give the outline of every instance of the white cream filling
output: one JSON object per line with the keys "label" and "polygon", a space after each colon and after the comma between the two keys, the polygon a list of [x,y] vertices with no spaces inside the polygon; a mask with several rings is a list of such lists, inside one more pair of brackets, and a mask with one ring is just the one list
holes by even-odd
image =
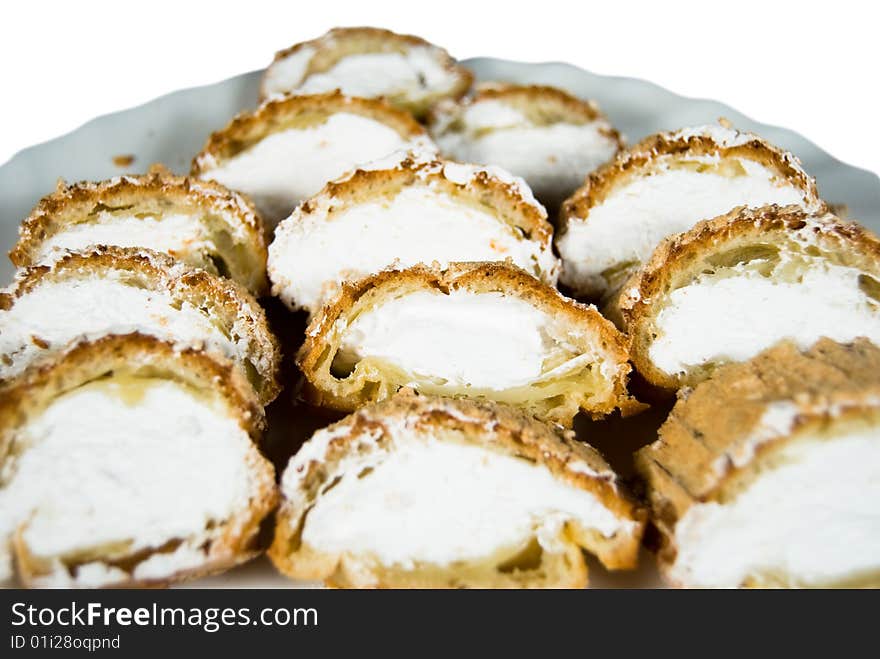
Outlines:
{"label": "white cream filling", "polygon": [[347,56],[341,59],[327,71],[311,74],[303,79],[307,63],[303,57],[291,58],[273,64],[268,73],[264,88],[267,94],[293,92],[301,94],[323,93],[339,89],[343,94],[359,97],[401,96],[411,101],[421,100],[432,93],[445,93],[453,87],[457,79],[455,74],[444,67],[432,50],[426,47],[414,47],[403,53],[367,53]]}
{"label": "white cream filling", "polygon": [[[636,264],[644,262],[663,238],[689,229],[700,220],[709,219],[725,213],[740,205],[758,207],[769,204],[805,204],[803,192],[789,182],[781,181],[770,169],[754,161],[739,159],[745,174],[730,176],[709,172],[697,172],[690,169],[663,169],[650,176],[640,176],[612,192],[606,200],[591,209],[586,220],[571,220],[566,231],[556,243],[563,260],[562,280],[576,287],[586,286],[603,288],[602,271],[630,262]],[[702,163],[720,162],[717,157],[694,157],[687,160]]]}
{"label": "white cream filling", "polygon": [[[256,486],[246,464],[250,438],[228,411],[195,394],[186,387],[170,380],[119,377],[93,382],[58,397],[47,409],[21,429],[25,450],[4,468],[0,496],[0,578],[9,578],[11,570],[11,536],[20,531],[31,555],[50,558],[117,543],[129,552],[158,547],[173,539],[209,538],[208,524],[221,523],[246,510]],[[166,560],[147,564],[145,576],[156,578],[193,565],[191,558],[181,555],[181,561]]]}
{"label": "white cream filling", "polygon": [[[580,125],[561,123],[544,126],[514,123],[514,116],[504,115],[498,117],[499,123],[488,132],[481,134],[451,132],[437,136],[436,141],[442,152],[455,159],[470,162],[496,164],[525,179],[538,197],[557,203],[583,183],[585,176],[612,157],[617,152],[617,142],[599,132],[599,123]],[[488,104],[480,102],[473,110]]]}
{"label": "white cream filling", "polygon": [[548,353],[546,327],[548,320],[545,314],[525,301],[496,292],[478,294],[460,290],[446,294],[430,291],[417,291],[387,301],[360,314],[344,332],[337,358],[343,364],[353,364],[365,358],[380,359],[400,369],[414,380],[428,380],[442,386],[484,388],[498,391],[532,382],[542,375],[544,360]]}
{"label": "white cream filling", "polygon": [[98,245],[145,248],[178,256],[205,251],[216,251],[202,223],[192,216],[183,214],[171,214],[160,217],[138,217],[115,213],[102,212],[93,221],[67,225],[58,233],[47,238],[40,246],[38,261],[48,260],[69,250],[77,251]]}
{"label": "white cream filling", "polygon": [[316,52],[312,46],[302,46],[296,51],[272,62],[266,70],[261,85],[261,91],[264,96],[284,95],[295,89],[302,81],[305,76],[309,63]]}
{"label": "white cream filling", "polygon": [[[321,552],[367,554],[387,566],[412,567],[415,562],[445,566],[455,561],[491,558],[495,552],[515,550],[535,537],[546,551],[559,552],[559,537],[565,522],[572,522],[610,537],[630,523],[619,519],[592,494],[560,482],[546,468],[509,456],[492,453],[479,447],[425,438],[406,438],[389,455],[374,454],[345,471],[341,480],[320,498],[307,515],[302,535],[303,543]],[[372,466],[374,470],[358,478],[366,466]],[[289,487],[295,485],[288,476],[284,483]]]}
{"label": "white cream filling", "polygon": [[[244,343],[238,344],[227,338],[205,313],[187,302],[177,308],[173,297],[166,292],[148,290],[127,284],[117,278],[119,273],[113,273],[110,278],[69,279],[58,282],[46,281],[16,300],[10,311],[0,311],[0,353],[10,360],[10,365],[0,361],[0,378],[8,378],[20,372],[46,349],[63,347],[79,337],[96,338],[110,334],[124,334],[136,331],[186,345],[205,345],[236,361],[247,359],[247,347]],[[45,348],[37,345],[36,340],[49,345]]]}
{"label": "white cream filling", "polygon": [[534,126],[530,119],[518,109],[506,102],[496,99],[487,99],[478,101],[466,106],[460,118],[460,122],[464,125],[464,130],[458,134],[467,133],[472,137],[476,137],[482,131],[499,129],[524,128]]}
{"label": "white cream filling", "polygon": [[285,130],[270,134],[246,150],[202,172],[201,177],[215,180],[230,188],[250,195],[265,218],[273,225],[288,215],[300,201],[318,192],[327,182],[340,176],[360,164],[386,156],[398,150],[425,148],[426,138],[406,139],[390,127],[372,119],[345,112],[339,112],[330,116],[324,123],[310,128]]}
{"label": "white cream filling", "polygon": [[669,575],[684,585],[704,587],[737,587],[750,576],[785,575],[797,585],[820,585],[880,570],[880,444],[876,432],[862,431],[823,440],[819,438],[793,442],[782,450],[783,464],[762,474],[732,501],[726,504],[700,503],[691,507],[676,526],[675,535],[679,553]]}
{"label": "white cream filling", "polygon": [[393,199],[382,198],[361,203],[330,215],[296,217],[280,226],[269,252],[269,269],[275,292],[288,302],[314,311],[345,280],[354,280],[393,266],[400,268],[436,262],[443,266],[456,261],[497,261],[509,259],[516,265],[539,278],[551,278],[555,270],[555,259],[550,250],[518,235],[515,228],[484,210],[426,186],[413,186],[402,189]]}
{"label": "white cream filling", "polygon": [[824,336],[844,343],[863,335],[880,344],[880,315],[877,304],[860,290],[858,280],[861,272],[857,269],[835,265],[819,259],[812,259],[798,282],[778,281],[752,270],[721,270],[733,276],[704,275],[688,285],[673,291],[656,319],[657,338],[650,344],[649,357],[658,368],[670,374],[681,373],[694,366],[717,361],[745,361],[784,338],[792,340],[804,350]]}

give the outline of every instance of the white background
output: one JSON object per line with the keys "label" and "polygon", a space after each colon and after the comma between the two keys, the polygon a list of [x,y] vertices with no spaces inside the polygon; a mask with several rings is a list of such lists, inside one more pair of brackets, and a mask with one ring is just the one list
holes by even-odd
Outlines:
{"label": "white background", "polygon": [[324,0],[273,2],[255,0],[200,2],[153,0],[146,2],[29,1],[4,3],[0,43],[3,78],[0,164],[20,149],[70,131],[95,116],[136,105],[176,89],[209,83],[267,65],[275,50],[318,35],[335,25],[375,25],[417,34],[447,48],[455,57],[489,56],[526,61],[567,61],[597,73],[646,78],[683,95],[713,98],[730,105],[757,120],[794,129],[845,162],[880,172],[880,143],[878,136],[880,31],[872,2],[843,0],[817,3],[734,0],[723,3],[662,1],[641,3],[538,0],[531,2],[413,0],[409,2]]}

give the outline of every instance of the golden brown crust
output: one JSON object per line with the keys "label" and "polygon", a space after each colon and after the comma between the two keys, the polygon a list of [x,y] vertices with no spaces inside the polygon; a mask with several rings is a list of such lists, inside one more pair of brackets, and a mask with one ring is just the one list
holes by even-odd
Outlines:
{"label": "golden brown crust", "polygon": [[[60,395],[108,375],[128,374],[137,376],[169,378],[183,383],[210,397],[221,398],[256,445],[260,442],[265,425],[264,412],[251,387],[239,370],[229,362],[195,349],[181,349],[150,336],[135,333],[105,337],[92,342],[84,341],[61,353],[34,364],[20,376],[0,387],[0,464],[17,454],[15,443],[18,430]],[[206,548],[205,563],[197,568],[185,570],[159,580],[128,580],[113,586],[159,586],[220,571],[252,558],[259,549],[255,544],[260,523],[276,506],[278,498],[272,466],[253,447],[248,457],[248,465],[258,484],[258,490],[251,499],[247,511],[228,522]],[[31,556],[20,534],[13,541],[17,569],[23,584],[39,586],[49,566]],[[109,565],[134,565],[156,552],[146,551],[134,556],[121,556],[105,561]]]}
{"label": "golden brown crust", "polygon": [[377,121],[396,131],[405,140],[425,135],[424,129],[410,114],[395,108],[381,99],[370,99],[345,96],[338,91],[322,94],[291,96],[269,99],[253,111],[245,111],[234,117],[226,127],[211,134],[202,150],[192,161],[191,176],[204,176],[219,163],[240,153],[269,135],[302,122],[311,125],[323,123],[333,114],[343,112],[357,115]]}
{"label": "golden brown crust", "polygon": [[[248,360],[239,364],[255,388],[261,401],[265,405],[274,400],[280,390],[279,376],[281,356],[280,347],[276,338],[269,328],[264,310],[248,291],[238,283],[183,264],[165,254],[137,248],[97,247],[87,251],[68,253],[50,265],[32,266],[19,271],[13,286],[0,293],[0,311],[8,311],[14,307],[16,300],[47,282],[56,282],[85,277],[106,277],[112,273],[124,274],[127,282],[140,288],[166,292],[178,300],[188,303],[197,309],[203,309],[213,320],[222,323],[224,335],[231,336],[242,332],[247,343]],[[59,345],[54,351],[65,348]]]}
{"label": "golden brown crust", "polygon": [[632,360],[637,370],[651,384],[662,389],[673,390],[685,385],[693,385],[708,376],[708,370],[694,369],[684,374],[669,374],[656,367],[650,358],[649,352],[657,316],[671,292],[687,284],[706,270],[727,265],[724,260],[736,257],[749,247],[765,245],[785,246],[789,249],[803,251],[812,247],[821,251],[822,256],[830,261],[857,268],[880,280],[880,240],[858,224],[844,221],[828,213],[811,214],[796,206],[768,206],[758,209],[737,208],[725,215],[698,223],[691,230],[664,240],[645,264],[622,288],[617,304],[625,328],[632,341]]}
{"label": "golden brown crust", "polygon": [[694,156],[717,155],[722,158],[743,158],[760,163],[783,178],[792,181],[804,192],[805,197],[820,204],[815,181],[804,172],[794,156],[753,135],[746,141],[725,147],[707,134],[676,133],[655,133],[622,152],[613,160],[589,175],[582,186],[563,205],[560,214],[562,234],[570,222],[588,217],[591,208],[603,202],[611,191],[624,184],[634,176],[651,168],[657,162],[668,156]]}
{"label": "golden brown crust", "polygon": [[315,404],[343,411],[351,411],[362,405],[388,398],[407,383],[390,381],[366,382],[362,374],[355,382],[351,377],[341,380],[333,376],[330,370],[348,314],[359,304],[381,301],[382,297],[418,290],[465,290],[476,293],[499,292],[514,296],[533,305],[555,320],[589,332],[595,348],[612,368],[615,375],[606,376],[607,394],[588,399],[585,390],[576,396],[564,395],[565,401],[548,408],[539,401],[530,402],[524,409],[547,419],[569,427],[579,408],[598,418],[618,408],[626,414],[642,409],[642,405],[629,396],[626,389],[626,380],[629,370],[626,340],[595,308],[573,302],[518,268],[504,263],[456,263],[443,270],[419,265],[402,271],[387,270],[354,283],[344,284],[340,294],[315,315],[306,331],[306,339],[297,356],[297,362],[311,386],[311,395]]}
{"label": "golden brown crust", "polygon": [[[647,487],[653,522],[663,536],[658,557],[662,567],[668,568],[676,557],[675,526],[692,505],[712,501],[723,501],[745,488],[781,448],[801,437],[861,419],[880,417],[880,350],[866,339],[858,339],[850,344],[840,344],[823,338],[807,351],[800,351],[791,343],[781,343],[747,362],[725,366],[710,379],[691,389],[683,390],[668,419],[659,430],[659,439],[636,454],[636,466]],[[794,407],[792,428],[781,433],[761,431],[761,418],[770,406],[780,402]]]}
{"label": "golden brown crust", "polygon": [[533,123],[540,126],[561,123],[581,125],[600,121],[609,125],[600,127],[600,133],[617,143],[619,149],[625,145],[618,131],[611,126],[606,115],[600,109],[596,102],[578,98],[559,88],[542,85],[520,85],[508,83],[489,82],[479,84],[474,94],[461,100],[456,108],[447,103],[436,107],[429,115],[429,126],[435,128],[442,120],[442,115],[450,112],[457,114],[469,106],[485,101],[499,101],[517,109]]}
{"label": "golden brown crust", "polygon": [[559,88],[545,85],[519,85],[508,83],[491,82],[479,84],[472,102],[478,102],[484,100],[500,100],[508,102],[513,105],[535,106],[539,108],[556,109],[560,110],[560,116],[545,118],[548,123],[559,121],[587,123],[600,119],[608,119],[593,100],[581,100]]}
{"label": "golden brown crust", "polygon": [[[419,116],[424,115],[433,103],[443,98],[459,98],[467,92],[473,82],[473,74],[451,57],[447,51],[417,36],[395,33],[386,29],[370,27],[346,27],[332,29],[320,37],[293,45],[276,53],[272,65],[307,48],[313,49],[314,53],[299,84],[303,82],[312,74],[326,72],[346,56],[375,53],[403,53],[412,47],[429,49],[442,64],[445,69],[457,77],[456,83],[450,90],[429,95],[424,101],[417,103],[401,99],[393,103]],[[266,89],[266,75],[264,75],[260,87],[260,99],[265,100],[269,95]]]}
{"label": "golden brown crust", "polygon": [[548,469],[555,477],[570,486],[590,492],[617,517],[634,523],[631,533],[619,533],[610,538],[576,529],[567,529],[575,545],[591,550],[608,569],[630,569],[636,566],[645,514],[620,487],[613,472],[601,456],[589,445],[574,440],[572,432],[558,433],[549,426],[507,406],[488,402],[417,395],[410,391],[403,391],[390,399],[361,409],[326,429],[333,436],[316,458],[307,462],[304,471],[298,470],[298,493],[305,497],[306,505],[300,509],[293,500],[285,499],[279,511],[275,539],[269,551],[270,558],[282,572],[292,577],[325,579],[329,585],[340,587],[522,587],[527,586],[582,587],[586,584],[587,570],[579,551],[567,552],[558,565],[541,564],[542,571],[552,573],[557,579],[545,583],[535,573],[514,571],[506,575],[497,573],[487,580],[486,571],[459,566],[439,577],[429,571],[388,569],[376,564],[368,564],[351,555],[325,555],[302,544],[301,535],[305,517],[319,496],[324,483],[333,478],[335,470],[346,457],[364,450],[358,439],[366,435],[376,439],[371,450],[382,450],[394,437],[393,423],[404,423],[407,431],[396,440],[406,441],[419,431],[451,433],[444,441],[457,441],[477,445],[490,451],[522,458]]}
{"label": "golden brown crust", "polygon": [[[219,218],[227,224],[228,232],[238,251],[218,254],[232,271],[229,275],[259,295],[266,287],[265,265],[267,254],[264,225],[248,198],[215,182],[175,176],[161,165],[154,165],[146,175],[127,175],[99,182],[81,182],[68,185],[60,181],[56,190],[40,200],[19,228],[19,240],[8,255],[17,268],[33,265],[38,261],[42,244],[71,225],[87,220],[89,216],[103,209],[136,207],[138,211],[159,216],[169,212],[197,213]],[[213,266],[207,255],[193,254],[176,255],[192,265],[212,270]],[[243,264],[237,263],[241,256],[245,257]]]}

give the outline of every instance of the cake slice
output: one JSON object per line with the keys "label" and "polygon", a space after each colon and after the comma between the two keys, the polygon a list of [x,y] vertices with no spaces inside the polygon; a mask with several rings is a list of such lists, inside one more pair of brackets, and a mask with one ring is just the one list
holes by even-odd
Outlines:
{"label": "cake slice", "polygon": [[854,223],[842,221],[828,213],[809,214],[797,206],[781,208],[772,206],[759,209],[738,209],[726,215],[700,223],[687,232],[661,243],[645,267],[624,286],[618,304],[631,341],[632,362],[647,381],[663,389],[672,390],[704,380],[721,364],[747,360],[781,340],[788,338],[804,349],[824,335],[844,343],[862,335],[880,343],[880,239]]}
{"label": "cake slice", "polygon": [[56,191],[40,201],[19,229],[20,238],[10,253],[10,260],[20,268],[53,260],[70,250],[79,250],[99,245],[146,248],[167,253],[189,264],[235,280],[257,295],[263,293],[266,286],[266,244],[263,225],[250,202],[240,195],[214,183],[174,176],[161,166],[154,166],[147,175],[124,176],[96,183],[84,182],[68,185],[60,182]]}
{"label": "cake slice", "polygon": [[382,168],[356,171],[344,178],[328,184],[321,193],[301,205],[277,227],[269,258],[273,293],[294,309],[303,308],[313,312],[338,290],[343,281],[362,278],[388,268],[437,263],[442,266],[455,261],[509,261],[552,286],[556,281],[559,263],[552,251],[552,227],[547,221],[546,211],[534,198],[525,182],[500,169],[424,159],[414,155]]}
{"label": "cake slice", "polygon": [[699,221],[715,217],[740,206],[758,207],[769,204],[786,205],[796,204],[811,212],[825,207],[818,197],[814,180],[806,174],[794,156],[777,148],[756,135],[718,125],[695,127],[648,137],[593,173],[562,207],[556,245],[563,262],[560,280],[578,296],[599,300],[610,297],[649,256],[662,239],[670,235],[686,231]]}
{"label": "cake slice", "polygon": [[448,99],[434,107],[430,116],[429,129],[438,147],[445,156],[461,161],[498,165],[526,179],[536,196],[554,213],[563,201],[581,185],[588,174],[612,158],[623,145],[620,136],[594,102],[581,100],[558,88],[535,85],[517,85],[501,83],[482,83],[474,95],[457,102]]}
{"label": "cake slice", "polygon": [[88,587],[161,585],[229,568],[256,555],[259,524],[274,508],[277,496],[273,469],[256,448],[264,423],[263,411],[250,386],[236,368],[195,349],[180,349],[149,336],[129,334],[79,344],[55,359],[45,360],[0,389],[0,566],[0,581],[16,577],[21,585],[33,587]]}
{"label": "cake slice", "polygon": [[846,345],[823,339],[805,351],[786,341],[748,362],[724,367],[712,378],[683,393],[659,432],[659,440],[638,452],[637,466],[646,481],[655,524],[662,536],[658,556],[662,572],[673,585],[691,587],[880,587],[880,408],[880,349],[863,338]]}
{"label": "cake slice", "polygon": [[266,70],[261,81],[261,96],[265,98],[281,94],[312,94],[339,90],[346,95],[371,98],[382,97],[398,107],[421,118],[433,104],[442,99],[461,97],[470,87],[473,76],[444,50],[418,37],[398,34],[384,29],[364,27],[334,28],[319,38],[298,44],[277,53],[274,60]]}
{"label": "cake slice", "polygon": [[642,513],[621,491],[615,475],[594,449],[502,405],[405,394],[363,409],[316,434],[292,458],[282,477],[282,496],[270,558],[283,573],[295,578],[322,580],[335,587],[450,588],[471,587],[582,587],[588,584],[584,550],[596,556],[607,569],[635,568],[643,525]]}
{"label": "cake slice", "polygon": [[324,94],[283,97],[268,100],[255,110],[239,114],[223,129],[212,134],[192,165],[192,174],[202,179],[212,179],[250,196],[271,228],[292,211],[299,202],[319,192],[326,183],[365,163],[386,157],[399,150],[434,151],[435,147],[421,126],[407,113],[391,106],[382,100],[347,97],[336,91]]}
{"label": "cake slice", "polygon": [[264,405],[274,399],[279,390],[280,349],[268,325],[264,310],[245,289],[234,282],[185,265],[164,254],[133,248],[100,247],[81,252],[69,253],[47,266],[35,266],[19,271],[13,284],[0,294],[0,381],[21,373],[33,361],[48,353],[62,349],[83,336],[94,339],[109,334],[125,334],[137,331],[182,345],[207,349],[231,359],[245,374]]}
{"label": "cake slice", "polygon": [[451,264],[446,271],[419,266],[402,271],[388,271],[343,287],[341,294],[314,316],[296,360],[309,383],[312,403],[344,411],[387,398],[404,386],[427,394],[488,399],[508,403],[546,420],[569,426],[580,409],[598,418],[618,408],[627,413],[642,407],[627,394],[628,355],[624,337],[593,308],[570,301],[518,268],[502,263]]}

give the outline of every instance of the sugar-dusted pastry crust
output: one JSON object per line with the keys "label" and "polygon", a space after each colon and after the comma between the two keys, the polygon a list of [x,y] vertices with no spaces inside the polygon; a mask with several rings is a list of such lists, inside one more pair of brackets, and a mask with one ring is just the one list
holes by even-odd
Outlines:
{"label": "sugar-dusted pastry crust", "polygon": [[[642,408],[627,392],[628,355],[625,339],[596,309],[570,301],[518,268],[500,263],[459,263],[442,270],[419,266],[402,271],[386,271],[352,284],[344,285],[341,293],[315,316],[307,330],[306,340],[298,354],[297,361],[310,385],[309,395],[316,404],[349,412],[365,404],[386,399],[402,387],[410,386],[425,393],[486,398],[511,403],[539,417],[569,426],[579,409],[599,418],[619,407],[626,414]],[[546,318],[548,340],[565,353],[567,359],[580,359],[569,371],[505,391],[440,385],[431,378],[408,375],[398,367],[373,359],[359,360],[343,378],[335,376],[332,370],[346,331],[354,320],[371,309],[379,309],[390,301],[420,292],[471,295],[491,294],[523,302]],[[466,344],[468,338],[465,332],[457,339]]]}
{"label": "sugar-dusted pastry crust", "polygon": [[[535,125],[550,125],[556,123],[586,124],[606,118],[594,101],[580,99],[562,89],[546,85],[522,85],[500,82],[482,82],[477,87],[474,93],[462,102],[463,107],[490,100],[501,101],[519,110]],[[618,132],[609,126],[604,132],[615,141],[622,145]],[[432,116],[432,122],[442,121],[440,114],[445,109],[442,105]]]}
{"label": "sugar-dusted pastry crust", "polygon": [[[220,330],[221,341],[208,334],[198,337],[197,344],[219,352],[236,363],[254,387],[262,403],[267,405],[279,392],[280,347],[267,322],[265,312],[245,288],[235,282],[186,265],[165,254],[138,248],[96,247],[86,251],[68,253],[49,265],[32,266],[19,271],[14,284],[0,294],[0,327],[4,326],[4,316],[14,316],[19,325],[28,319],[15,315],[16,302],[43,287],[62,286],[88,286],[89,282],[134,289],[156,300],[166,295],[168,304],[165,313],[172,316],[183,307],[204,316],[206,322]],[[39,356],[66,348],[67,342],[56,344],[37,333],[31,333],[28,340],[11,349],[3,340],[6,354],[0,355],[0,375],[17,373]],[[143,309],[131,309],[125,321],[130,327],[124,334],[134,329],[163,338],[189,343],[190,337],[175,336],[175,329],[164,319],[154,328],[150,309],[144,305]],[[48,317],[56,317],[57,329],[67,331],[70,340],[77,339],[76,319],[64,320],[72,313],[69,307],[56,306],[42,310],[41,324]],[[101,327],[100,309],[106,300],[94,300],[91,306],[77,310],[89,316],[87,326]],[[114,320],[106,319],[107,325],[89,334],[91,338],[119,332]]]}
{"label": "sugar-dusted pastry crust", "polygon": [[[662,389],[673,390],[685,385],[693,385],[709,376],[723,361],[695,364],[683,372],[669,373],[658,367],[651,358],[651,348],[658,335],[658,317],[668,304],[670,294],[711,273],[739,276],[749,268],[767,269],[764,275],[774,280],[787,278],[795,282],[800,261],[808,258],[861,271],[857,284],[869,304],[880,292],[880,240],[856,223],[845,222],[828,213],[811,214],[796,206],[785,207],[769,206],[758,209],[735,209],[726,215],[699,223],[688,232],[668,238],[660,244],[648,262],[622,288],[617,304],[623,322],[632,341],[631,352],[634,366],[650,383]],[[780,314],[782,310],[768,308],[761,313]],[[846,319],[841,317],[842,329],[846,329]],[[804,308],[802,313],[809,314],[811,309]]]}
{"label": "sugar-dusted pastry crust", "polygon": [[[682,582],[675,567],[680,551],[676,531],[689,512],[710,505],[730,506],[754,484],[786,464],[779,459],[785,450],[815,439],[831,443],[850,432],[866,429],[875,434],[880,418],[880,350],[865,338],[846,345],[823,338],[805,352],[790,343],[781,343],[748,362],[728,365],[710,379],[680,392],[678,401],[659,432],[659,439],[636,454],[637,469],[646,482],[653,523],[662,535],[658,556],[662,571],[675,586],[706,585]],[[874,573],[841,576],[837,582],[810,583],[810,576],[782,571],[755,571],[737,585],[757,587],[828,586],[880,586],[880,565]],[[842,515],[856,500],[832,502]],[[803,511],[807,525],[815,511]]]}
{"label": "sugar-dusted pastry crust", "polygon": [[611,158],[623,147],[622,139],[595,102],[578,98],[558,88],[539,85],[519,85],[492,82],[479,84],[474,94],[457,102],[445,101],[434,107],[429,117],[429,130],[443,153],[453,159],[501,165],[527,180],[538,198],[553,210],[583,182],[586,175]]}
{"label": "sugar-dusted pastry crust", "polygon": [[[388,400],[362,409],[315,435],[290,462],[283,478],[283,499],[269,556],[278,568],[291,577],[323,580],[329,585],[339,587],[584,587],[588,580],[582,549],[593,553],[609,569],[635,568],[643,525],[643,514],[621,490],[616,477],[595,449],[507,407],[493,403],[425,396],[404,392]],[[409,565],[388,565],[357,550],[339,552],[310,547],[303,539],[310,512],[330,490],[329,484],[348,478],[369,478],[368,465],[375,469],[396,452],[419,446],[420,437],[432,442],[483,449],[486,463],[511,455],[546,471],[562,486],[593,495],[596,501],[619,521],[618,530],[609,536],[572,521],[566,522],[561,545],[541,549],[534,543],[523,553],[512,556],[487,556],[479,560],[461,560],[449,565],[430,565],[416,561]],[[392,519],[384,528],[394,527]]]}
{"label": "sugar-dusted pastry crust", "polygon": [[[84,342],[34,365],[23,374],[0,389],[0,460],[3,464],[4,488],[14,476],[17,462],[30,447],[23,445],[22,429],[58,398],[88,384],[118,378],[141,379],[146,382],[167,380],[176,383],[225,408],[251,440],[246,455],[246,468],[254,485],[245,509],[206,531],[204,542],[198,549],[204,555],[201,563],[157,578],[137,579],[120,579],[120,569],[131,577],[138,564],[166,553],[171,557],[180,545],[175,541],[161,547],[129,553],[124,547],[107,547],[104,555],[37,558],[30,553],[20,530],[12,540],[17,575],[24,585],[80,585],[77,573],[80,565],[87,560],[90,566],[101,565],[114,575],[108,586],[159,586],[224,570],[249,559],[258,552],[257,535],[261,521],[274,509],[277,499],[273,468],[256,449],[265,426],[263,410],[250,385],[235,365],[196,349],[181,349],[146,335],[131,334],[105,337],[93,342]],[[129,404],[138,404],[136,396]],[[90,580],[89,586],[101,585]]]}
{"label": "sugar-dusted pastry crust", "polygon": [[[314,311],[340,288],[341,281],[357,279],[392,266],[399,267],[426,263],[471,260],[463,255],[481,254],[480,260],[510,260],[549,285],[555,285],[559,264],[552,251],[552,230],[545,209],[535,200],[525,182],[497,168],[458,164],[413,153],[386,166],[356,170],[347,176],[327,184],[320,194],[304,202],[278,227],[270,251],[271,290],[292,308],[304,308]],[[355,237],[323,243],[320,235],[335,228],[331,223],[350,220]],[[426,237],[423,218],[433,223],[459,221],[459,226],[443,225],[449,236]],[[335,258],[338,264],[329,279],[316,283],[311,279]],[[488,218],[498,223],[484,245],[482,241],[487,228],[477,222]],[[367,241],[367,224],[379,246]],[[380,206],[387,222],[383,223],[378,210]],[[318,267],[309,258],[322,261]],[[412,257],[415,252],[425,258]],[[448,237],[449,243],[438,243]]]}
{"label": "sugar-dusted pastry crust", "polygon": [[[825,204],[819,199],[814,180],[802,168],[797,158],[753,134],[732,129],[725,124],[718,126],[705,126],[655,134],[619,153],[615,159],[589,175],[583,185],[562,205],[556,243],[563,260],[561,280],[579,296],[606,299],[613,294],[650,254],[651,249],[664,237],[687,229],[698,221],[710,218],[744,204],[760,206],[777,201],[765,198],[755,205],[743,198],[704,217],[674,217],[668,231],[661,226],[656,241],[632,249],[626,257],[612,257],[605,254],[611,246],[594,241],[582,247],[575,243],[574,233],[594,223],[596,211],[630,184],[669,172],[703,173],[730,180],[752,176],[743,163],[763,169],[761,175],[770,174],[776,191],[788,191],[791,201],[778,203],[798,203],[810,211],[822,210]],[[641,226],[632,236],[621,229],[618,235],[624,242],[635,243],[650,234],[651,226]],[[660,219],[671,212],[666,208],[654,208]],[[628,203],[633,206],[638,204],[640,197],[634,196]],[[674,214],[688,215],[692,211],[677,209]],[[685,208],[695,202],[686,198]],[[768,189],[760,194],[771,194]]]}
{"label": "sugar-dusted pastry crust", "polygon": [[82,182],[68,185],[61,182],[55,192],[43,198],[23,222],[19,230],[19,240],[8,256],[18,268],[34,265],[53,255],[45,253],[46,243],[54,238],[64,245],[64,232],[96,222],[103,214],[111,223],[114,216],[162,219],[172,215],[191,216],[193,224],[202,230],[206,240],[194,246],[181,242],[170,249],[171,255],[187,263],[234,279],[256,294],[261,294],[266,288],[266,243],[262,221],[247,198],[214,182],[175,176],[161,165],[155,165],[144,175],[127,175],[100,182]]}
{"label": "sugar-dusted pastry crust", "polygon": [[[460,98],[469,88],[474,77],[468,69],[460,65],[444,50],[416,36],[398,34],[388,30],[368,27],[333,28],[317,39],[296,44],[278,52],[262,77],[260,94],[263,99],[278,94],[301,93],[304,88],[310,93],[338,88],[353,95],[382,96],[396,106],[422,117],[433,104],[444,98]],[[334,74],[334,69],[344,59],[363,56],[397,55],[402,59],[397,64],[410,63],[412,80],[391,80],[387,67],[380,83],[371,76],[369,81],[374,93],[355,93],[350,85],[366,84],[360,78],[366,75],[365,71]],[[421,61],[412,61],[407,58],[418,57]],[[319,82],[315,76],[323,76],[323,81]]]}

